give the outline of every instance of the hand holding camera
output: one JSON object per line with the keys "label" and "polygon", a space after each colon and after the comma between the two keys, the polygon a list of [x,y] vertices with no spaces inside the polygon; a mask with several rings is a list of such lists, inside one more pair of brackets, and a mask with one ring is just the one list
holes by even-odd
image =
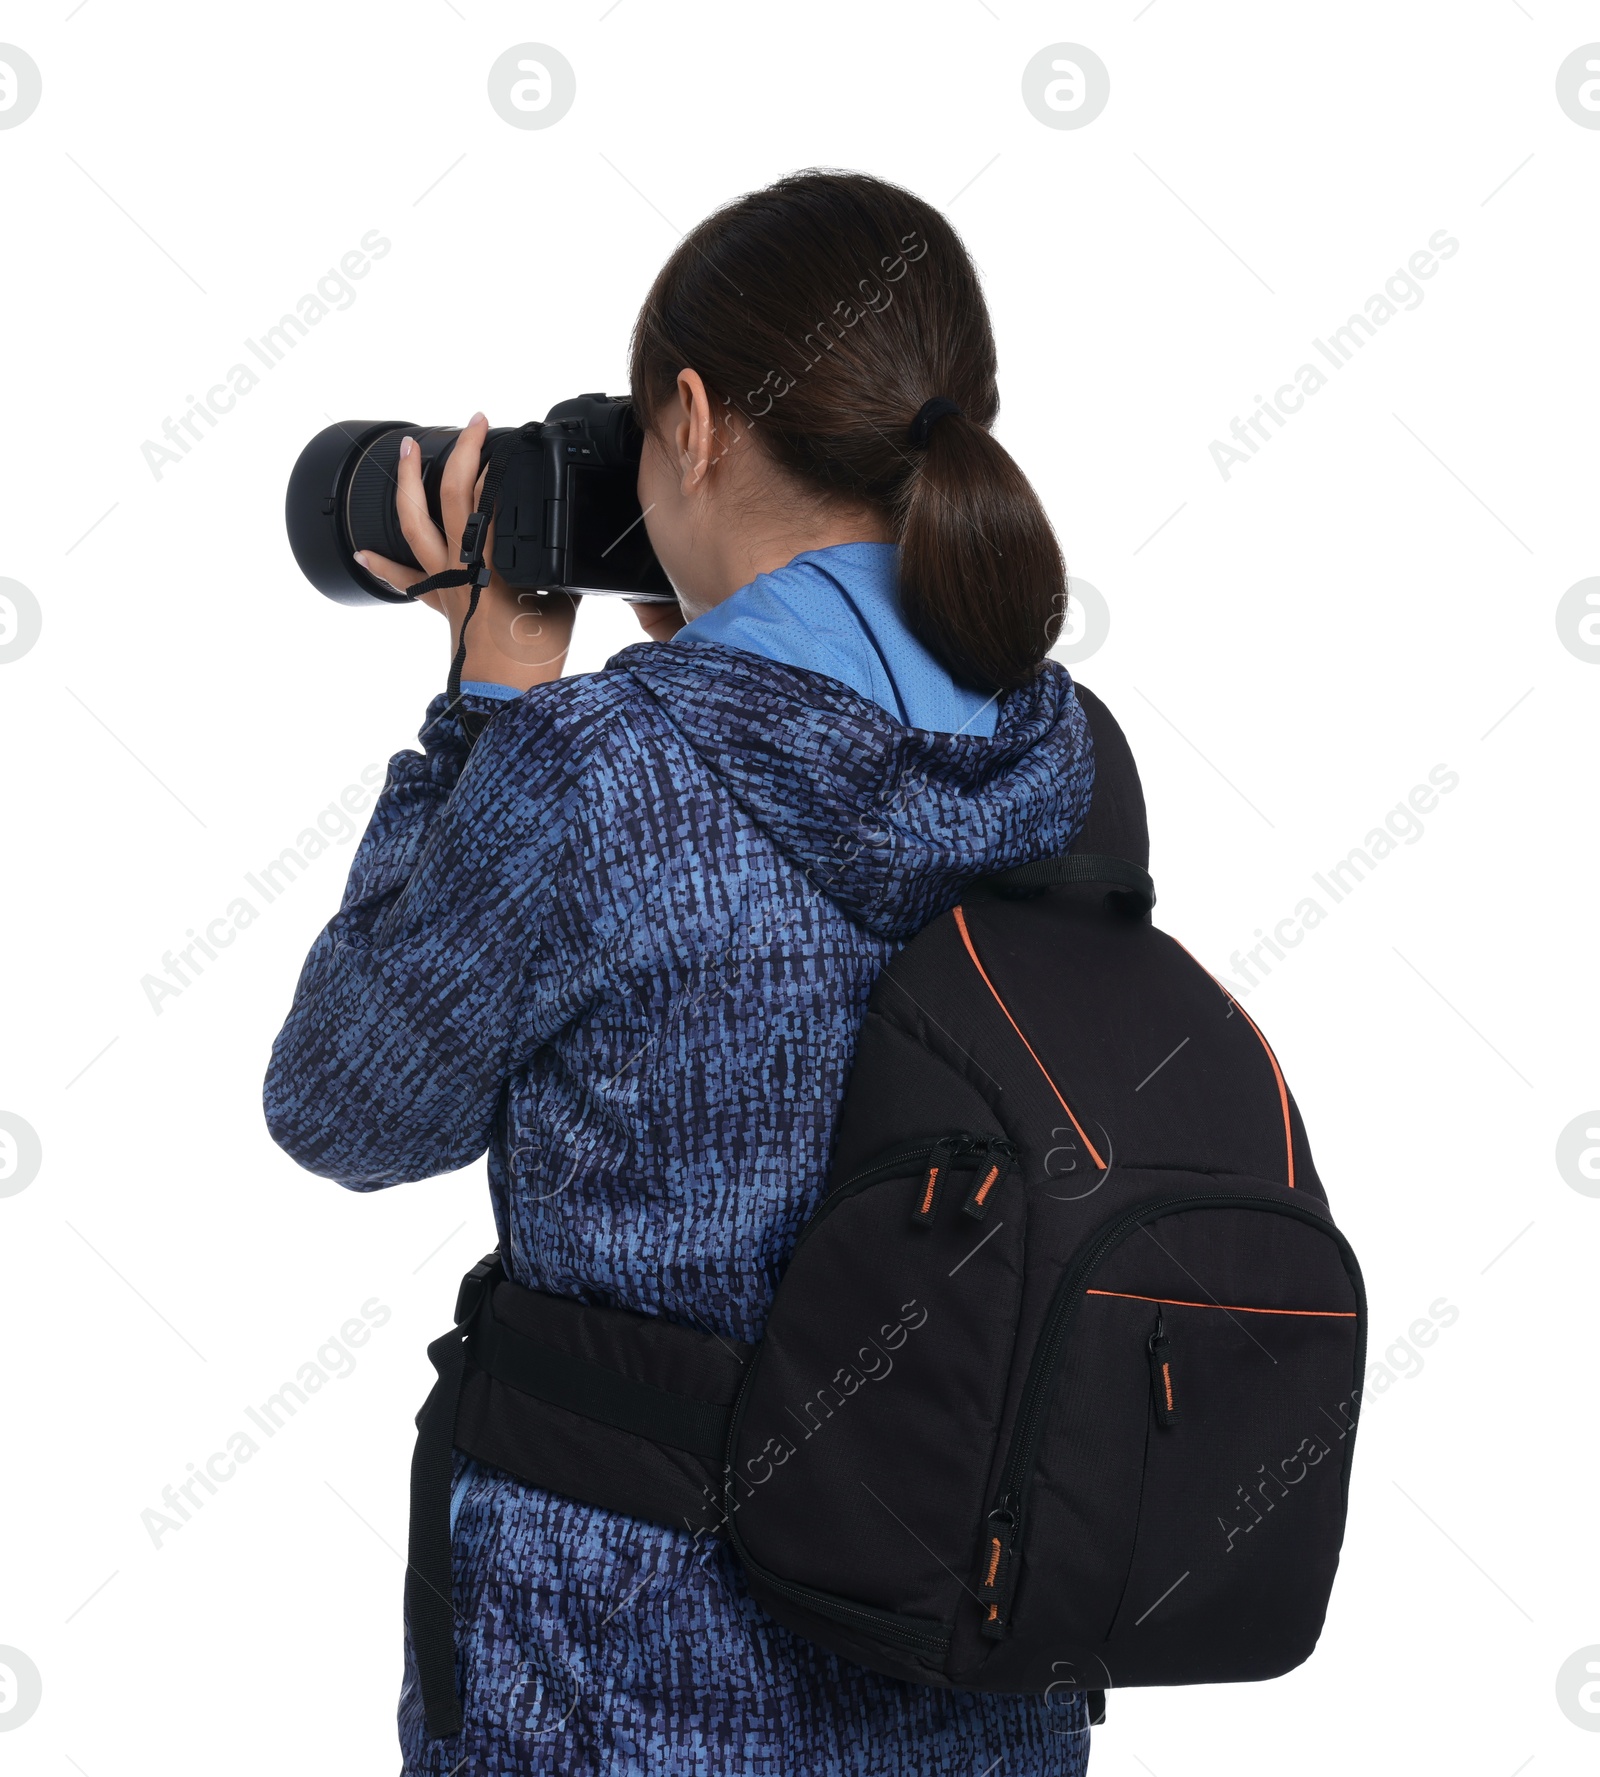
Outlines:
{"label": "hand holding camera", "polygon": [[480,412],[461,430],[381,422],[335,423],[307,444],[290,478],[285,511],[291,546],[302,571],[325,595],[343,603],[408,602],[419,583],[458,569],[470,520],[482,502],[489,458],[501,465],[483,543],[473,558],[492,570],[480,586],[474,616],[472,586],[451,586],[415,595],[450,617],[454,650],[466,639],[458,677],[526,688],[561,675],[580,593],[607,593],[633,601],[646,635],[664,641],[683,624],[676,597],[651,548],[635,490],[643,438],[625,398],[585,395],[557,404],[544,421],[492,431]]}
{"label": "hand holding camera", "polygon": [[[485,472],[480,466],[489,425],[480,412],[461,430],[440,471],[437,491],[441,525],[434,522],[424,485],[422,449],[409,435],[400,441],[396,474],[396,513],[402,535],[418,565],[413,567],[365,549],[353,552],[353,559],[369,573],[399,592],[455,565],[461,558],[461,539],[468,517],[477,506]],[[468,640],[462,679],[527,687],[559,677],[568,651],[577,605],[577,594],[513,589],[497,570],[484,588]],[[450,620],[452,655],[458,644],[471,596],[468,587],[455,587],[422,594],[419,600],[442,612]],[[494,524],[490,523],[484,557],[494,561]]]}

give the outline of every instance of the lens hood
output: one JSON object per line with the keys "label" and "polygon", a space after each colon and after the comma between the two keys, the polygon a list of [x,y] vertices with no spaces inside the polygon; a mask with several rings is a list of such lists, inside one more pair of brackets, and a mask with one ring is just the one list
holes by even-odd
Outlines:
{"label": "lens hood", "polygon": [[322,594],[339,602],[360,605],[375,602],[404,603],[404,598],[353,561],[347,507],[352,473],[370,445],[384,434],[402,427],[414,433],[417,428],[410,422],[342,422],[323,429],[304,447],[291,473],[286,494],[285,521],[291,550],[302,573]]}

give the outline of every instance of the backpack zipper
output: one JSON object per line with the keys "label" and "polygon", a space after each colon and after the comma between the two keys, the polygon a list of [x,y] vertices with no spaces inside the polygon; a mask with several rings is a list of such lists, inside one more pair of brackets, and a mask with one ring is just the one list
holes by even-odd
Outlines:
{"label": "backpack zipper", "polygon": [[1017,1159],[1016,1147],[1003,1136],[960,1134],[929,1141],[872,1164],[830,1192],[815,1209],[797,1236],[790,1259],[823,1219],[843,1201],[876,1183],[904,1174],[914,1162],[918,1168],[924,1166],[940,1148],[956,1162],[975,1153],[992,1153],[1006,1161]]}
{"label": "backpack zipper", "polygon": [[904,1172],[911,1163],[923,1164],[940,1144],[936,1141],[930,1141],[873,1164],[855,1175],[826,1196],[813,1212],[797,1237],[796,1248],[807,1238],[821,1220],[841,1201],[872,1184]]}
{"label": "backpack zipper", "polygon": [[1146,1346],[1151,1379],[1152,1397],[1157,1424],[1169,1428],[1177,1419],[1177,1402],[1173,1378],[1170,1342],[1166,1332],[1162,1306],[1157,1304],[1156,1326],[1147,1339]]}
{"label": "backpack zipper", "polygon": [[979,1596],[988,1609],[982,1632],[998,1640],[1009,1634],[1011,1601],[1016,1569],[1015,1559],[1025,1527],[1026,1486],[1035,1457],[1040,1425],[1048,1404],[1059,1354],[1082,1297],[1083,1285],[1109,1251],[1138,1226],[1183,1208],[1198,1207],[1262,1209],[1301,1220],[1334,1239],[1354,1284],[1362,1320],[1358,1322],[1359,1357],[1364,1356],[1364,1297],[1359,1268],[1347,1240],[1329,1220],[1315,1211],[1257,1196],[1191,1193],[1130,1208],[1104,1228],[1059,1284],[1029,1366],[1002,1473],[999,1495],[988,1516],[979,1558]]}

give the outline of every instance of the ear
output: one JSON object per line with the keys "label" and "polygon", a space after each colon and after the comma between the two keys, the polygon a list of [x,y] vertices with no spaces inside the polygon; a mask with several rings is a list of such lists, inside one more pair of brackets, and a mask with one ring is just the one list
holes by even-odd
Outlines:
{"label": "ear", "polygon": [[686,497],[702,486],[719,451],[710,397],[698,372],[687,368],[679,371],[676,388],[678,406],[673,434],[674,449],[681,478],[681,490]]}

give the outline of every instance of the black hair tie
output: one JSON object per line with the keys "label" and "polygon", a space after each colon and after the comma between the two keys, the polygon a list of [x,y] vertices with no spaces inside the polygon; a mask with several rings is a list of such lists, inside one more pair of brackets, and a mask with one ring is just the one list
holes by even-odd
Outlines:
{"label": "black hair tie", "polygon": [[963,412],[958,403],[948,397],[937,396],[927,401],[918,412],[911,424],[909,432],[909,441],[913,447],[922,448],[926,447],[931,427],[940,419],[949,415],[959,415]]}

